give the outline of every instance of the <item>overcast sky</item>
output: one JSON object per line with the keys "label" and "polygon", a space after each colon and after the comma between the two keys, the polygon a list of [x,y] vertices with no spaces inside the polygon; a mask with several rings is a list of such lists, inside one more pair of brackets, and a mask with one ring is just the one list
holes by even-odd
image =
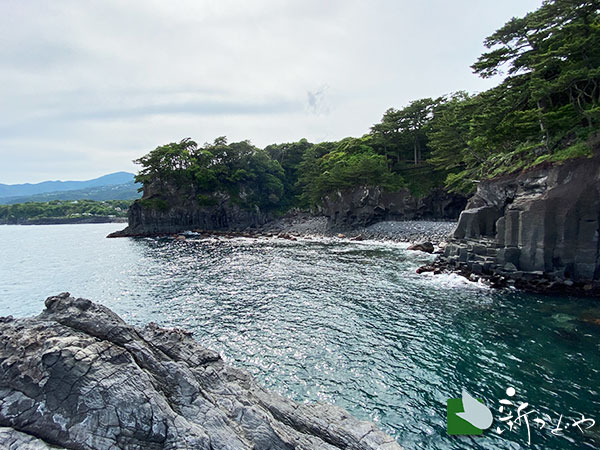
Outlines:
{"label": "overcast sky", "polygon": [[132,0],[70,1],[0,0],[0,183],[37,182],[50,179],[86,179],[121,170],[136,171],[131,160],[162,144],[190,137],[202,144],[224,134],[230,141],[248,139],[258,146],[307,138],[315,142],[365,134],[389,106],[399,108],[420,97],[435,97],[458,90],[482,91],[497,82],[475,77],[469,67],[483,51],[482,40],[510,19],[540,7],[542,0],[363,0],[234,1],[226,0]]}

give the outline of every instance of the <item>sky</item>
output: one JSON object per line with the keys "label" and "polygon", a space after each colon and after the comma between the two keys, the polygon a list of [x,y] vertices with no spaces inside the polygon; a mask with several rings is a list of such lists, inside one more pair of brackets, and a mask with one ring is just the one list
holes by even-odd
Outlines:
{"label": "sky", "polygon": [[499,80],[482,80],[469,67],[485,49],[482,40],[511,18],[539,8],[542,0],[290,0],[286,1],[268,0],[88,0],[0,0],[0,184],[87,179],[118,171],[138,171],[132,160],[163,144],[190,137],[200,144],[225,135],[230,142],[247,139],[259,147],[306,138],[313,142],[365,135],[389,107],[400,108],[419,98],[436,97],[460,90],[478,93],[495,85]]}

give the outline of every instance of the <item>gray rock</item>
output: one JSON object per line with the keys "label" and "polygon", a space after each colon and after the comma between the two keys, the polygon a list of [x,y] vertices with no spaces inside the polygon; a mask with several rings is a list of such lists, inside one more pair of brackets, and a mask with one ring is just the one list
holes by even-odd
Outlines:
{"label": "gray rock", "polygon": [[183,231],[196,229],[213,231],[218,230],[238,231],[263,225],[274,218],[269,214],[256,207],[252,209],[243,208],[238,203],[232,200],[230,194],[225,192],[216,192],[210,196],[209,202],[202,203],[198,201],[198,193],[189,185],[179,185],[157,181],[144,185],[144,191],[142,199],[135,201],[128,210],[128,225],[124,230],[113,233],[108,237],[115,237],[177,233]]}
{"label": "gray rock", "polygon": [[109,309],[85,299],[76,299],[66,293],[46,299],[46,309],[36,317],[22,319],[0,318],[0,428],[0,447],[44,449],[50,444],[76,449],[174,449],[178,448],[215,449],[399,449],[398,444],[371,423],[357,420],[340,408],[322,404],[299,404],[261,388],[248,373],[225,365],[218,354],[200,346],[189,333],[178,329],[163,329],[152,323],[141,329],[129,325]]}
{"label": "gray rock", "polygon": [[421,242],[423,243],[414,244],[408,247],[408,250],[419,251],[425,252],[428,253],[433,253],[434,249],[433,243],[429,242]]}
{"label": "gray rock", "polygon": [[476,274],[481,274],[483,271],[483,265],[479,264],[480,263],[475,263],[471,266],[471,270]]}
{"label": "gray rock", "polygon": [[[555,279],[570,279],[577,283],[592,283],[596,286],[600,280],[600,154],[594,157],[570,160],[562,164],[540,167],[522,173],[479,182],[476,194],[469,200],[465,210],[461,214],[451,244],[467,241],[472,247],[467,257],[460,249],[460,261],[470,261],[472,253],[484,254],[495,255],[497,265],[511,271],[558,274]],[[447,254],[452,255],[450,249]]]}
{"label": "gray rock", "polygon": [[328,217],[328,224],[330,228],[351,229],[359,227],[365,227],[381,221],[397,220],[412,220],[435,219],[456,220],[466,203],[466,198],[460,195],[447,193],[441,190],[436,190],[424,197],[415,197],[407,188],[394,192],[388,192],[377,186],[362,186],[342,191],[337,191],[324,197],[323,202],[322,213]]}
{"label": "gray rock", "polygon": [[38,438],[16,430],[12,428],[4,427],[0,427],[0,448],[6,450],[62,450],[62,448],[51,446],[49,444]]}

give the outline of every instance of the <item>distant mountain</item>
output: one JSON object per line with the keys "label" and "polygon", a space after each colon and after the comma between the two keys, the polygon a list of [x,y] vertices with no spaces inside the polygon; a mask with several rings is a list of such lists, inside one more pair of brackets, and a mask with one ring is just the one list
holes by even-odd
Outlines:
{"label": "distant mountain", "polygon": [[9,185],[0,183],[0,201],[7,198],[24,197],[47,193],[55,193],[67,191],[83,190],[90,188],[98,188],[133,183],[134,178],[134,174],[126,172],[117,172],[93,179],[84,181],[49,181],[33,184],[28,183]]}
{"label": "distant mountain", "polygon": [[141,185],[132,181],[123,184],[95,187],[66,191],[50,192],[26,196],[10,197],[0,198],[0,204],[11,204],[31,202],[46,202],[54,200],[94,200],[98,201],[115,200],[133,200],[141,197],[141,194],[137,190]]}

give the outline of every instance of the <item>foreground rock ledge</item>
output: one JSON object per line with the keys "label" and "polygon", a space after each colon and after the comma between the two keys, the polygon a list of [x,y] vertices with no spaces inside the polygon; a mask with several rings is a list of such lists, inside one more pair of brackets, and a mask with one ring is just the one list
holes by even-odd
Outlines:
{"label": "foreground rock ledge", "polygon": [[163,329],[152,323],[141,329],[127,324],[110,309],[85,299],[74,299],[68,292],[46,299],[46,309],[38,316],[24,319],[0,318],[0,448],[47,448],[51,445],[74,449],[283,449],[400,449],[396,442],[369,422],[358,421],[340,408],[322,404],[300,404],[260,388],[248,373],[225,365],[216,352],[203,348],[187,332],[176,329]]}

